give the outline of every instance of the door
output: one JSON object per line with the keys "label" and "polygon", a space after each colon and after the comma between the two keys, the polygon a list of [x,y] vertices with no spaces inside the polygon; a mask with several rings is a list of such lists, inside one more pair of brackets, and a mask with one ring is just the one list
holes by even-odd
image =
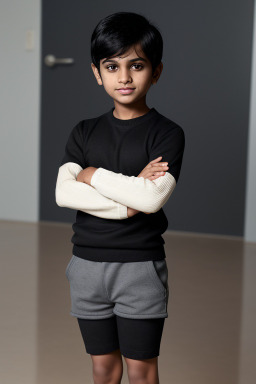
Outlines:
{"label": "door", "polygon": [[[99,87],[91,69],[90,44],[91,35],[98,21],[106,15],[104,11],[104,4],[101,3],[101,13],[90,1],[78,0],[74,3],[66,0],[53,0],[51,1],[42,1],[42,34],[41,75],[41,128],[40,179],[40,221],[73,222],[77,211],[57,206],[55,199],[55,188],[59,164],[64,152],[65,145],[69,134],[74,125],[80,120],[97,116],[104,112],[114,104],[106,94],[103,87]],[[54,65],[53,55],[58,59],[71,59]]]}

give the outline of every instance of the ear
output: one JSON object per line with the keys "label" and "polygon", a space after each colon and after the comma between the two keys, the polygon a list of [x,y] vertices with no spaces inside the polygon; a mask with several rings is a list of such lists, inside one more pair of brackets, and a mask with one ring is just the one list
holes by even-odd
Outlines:
{"label": "ear", "polygon": [[91,62],[91,67],[93,71],[95,77],[99,85],[102,85],[103,84],[101,78],[101,77],[96,66],[92,63]]}
{"label": "ear", "polygon": [[158,80],[160,77],[161,73],[163,69],[163,64],[161,61],[160,63],[155,70],[155,71],[152,77],[152,84],[156,84]]}

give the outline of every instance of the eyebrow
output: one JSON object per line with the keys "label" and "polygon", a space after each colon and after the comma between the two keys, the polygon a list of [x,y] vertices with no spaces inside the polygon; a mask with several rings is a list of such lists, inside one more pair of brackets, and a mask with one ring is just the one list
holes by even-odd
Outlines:
{"label": "eyebrow", "polygon": [[[145,59],[141,57],[139,57],[129,60],[129,62],[139,61],[143,61],[146,62],[146,61]],[[117,61],[112,59],[106,59],[101,63],[103,64],[107,62],[112,62],[117,63]]]}

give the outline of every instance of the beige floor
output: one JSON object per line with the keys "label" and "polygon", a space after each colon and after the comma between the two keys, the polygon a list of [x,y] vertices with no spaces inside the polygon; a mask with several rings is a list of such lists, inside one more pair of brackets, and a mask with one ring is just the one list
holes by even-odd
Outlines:
{"label": "beige floor", "polygon": [[[251,384],[256,382],[256,243],[244,243],[241,238],[223,237],[170,232],[164,234],[169,274],[170,297],[168,307],[168,317],[165,322],[159,360],[160,384]],[[1,256],[0,281],[1,314],[0,323],[1,335],[0,368],[0,384],[93,384],[91,357],[86,353],[75,317],[69,315],[70,304],[69,285],[64,273],[72,251],[71,237],[73,232],[70,224],[50,223],[46,222],[34,224],[20,222],[0,221]],[[124,370],[122,383],[128,383],[126,364],[123,358]]]}

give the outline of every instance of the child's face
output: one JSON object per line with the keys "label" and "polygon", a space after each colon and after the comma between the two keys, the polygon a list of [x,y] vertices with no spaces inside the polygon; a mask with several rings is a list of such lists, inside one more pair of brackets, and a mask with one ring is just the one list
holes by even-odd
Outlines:
{"label": "child's face", "polygon": [[[99,85],[103,85],[105,90],[114,101],[121,104],[131,105],[135,106],[137,102],[144,98],[144,101],[148,91],[152,84],[157,82],[163,67],[162,62],[155,71],[154,76],[152,73],[152,65],[143,52],[139,47],[136,47],[136,52],[133,47],[122,56],[111,59],[102,59],[100,62],[100,66],[101,78],[97,69],[92,62],[91,65],[95,76]],[[126,88],[134,88],[134,90],[130,93],[123,94],[117,89]],[[139,56],[142,59],[138,59]]]}

